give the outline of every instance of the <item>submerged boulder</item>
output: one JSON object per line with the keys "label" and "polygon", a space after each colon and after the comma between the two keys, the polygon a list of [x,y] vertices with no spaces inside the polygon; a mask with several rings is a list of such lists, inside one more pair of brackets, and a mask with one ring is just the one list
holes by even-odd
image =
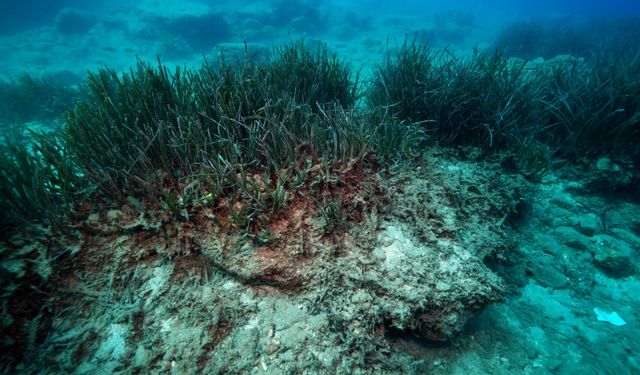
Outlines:
{"label": "submerged boulder", "polygon": [[65,8],[59,12],[55,20],[55,26],[58,31],[64,34],[82,34],[86,33],[92,29],[96,23],[95,17],[81,10],[70,8]]}
{"label": "submerged boulder", "polygon": [[380,300],[383,317],[391,326],[401,329],[409,329],[420,336],[433,341],[446,341],[461,331],[468,320],[473,317],[486,305],[500,300],[504,288],[502,280],[482,264],[480,260],[468,250],[452,244],[444,252],[442,248],[436,250],[418,242],[398,226],[390,225],[380,234],[381,246],[374,251],[382,261],[377,271],[377,282],[369,283],[375,288]]}
{"label": "submerged boulder", "polygon": [[194,51],[206,51],[214,47],[216,43],[226,41],[231,34],[230,25],[225,19],[222,13],[214,11],[211,7],[203,4],[191,2],[171,2],[164,0],[148,0],[138,11],[137,17],[139,22],[137,33],[140,37],[156,40],[159,34],[168,40],[174,38],[178,39]]}

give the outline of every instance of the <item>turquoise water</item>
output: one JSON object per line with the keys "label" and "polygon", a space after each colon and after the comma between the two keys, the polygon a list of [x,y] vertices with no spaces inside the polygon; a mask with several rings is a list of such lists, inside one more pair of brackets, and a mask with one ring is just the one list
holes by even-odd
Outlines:
{"label": "turquoise water", "polygon": [[[230,2],[203,1],[181,2],[147,0],[133,6],[126,2],[103,1],[91,2],[90,6],[84,1],[61,1],[43,2],[35,0],[21,1],[5,0],[0,5],[0,37],[3,56],[0,78],[11,80],[23,71],[45,76],[69,72],[82,76],[86,70],[108,65],[117,68],[124,68],[134,63],[136,56],[152,61],[158,56],[164,61],[178,64],[189,63],[215,53],[220,44],[247,42],[252,45],[275,43],[284,39],[301,37],[325,40],[342,55],[363,64],[380,58],[380,46],[385,44],[388,38],[401,38],[408,33],[424,33],[432,44],[449,45],[465,50],[491,46],[502,29],[515,22],[527,21],[576,28],[576,33],[599,34],[591,43],[593,49],[606,42],[607,31],[600,24],[588,25],[595,19],[631,18],[640,15],[640,5],[632,1],[601,1],[581,2],[545,1],[541,2],[509,1],[482,2],[476,1],[410,1],[398,3],[369,1],[357,2],[330,1]],[[609,33],[626,32],[613,27]],[[562,53],[572,52],[569,44]]]}
{"label": "turquoise water", "polygon": [[3,56],[0,66],[0,81],[17,84],[24,73],[62,85],[74,85],[83,81],[87,72],[107,67],[125,71],[139,60],[154,61],[158,59],[170,66],[199,66],[204,58],[216,61],[223,53],[244,58],[244,43],[248,43],[250,55],[258,55],[284,42],[300,38],[328,43],[329,47],[366,74],[383,58],[385,49],[408,36],[414,36],[436,48],[447,46],[461,56],[476,49],[504,48],[507,55],[531,59],[567,54],[594,60],[634,55],[639,35],[640,4],[630,1],[605,1],[580,2],[546,1],[542,2],[508,1],[485,2],[473,1],[411,1],[399,3],[368,1],[359,2],[319,1],[236,2],[147,0],[134,5],[117,1],[95,1],[90,6],[84,1],[6,1],[0,3],[0,46]]}
{"label": "turquoise water", "polygon": [[[497,51],[500,79],[486,84],[493,92],[475,91],[474,84],[458,90],[457,107],[426,100],[447,91],[439,85],[405,107],[415,116],[428,112],[428,118],[382,120],[428,135],[408,157],[382,162],[361,155],[363,163],[327,166],[306,153],[308,144],[297,145],[299,174],[271,165],[263,177],[258,163],[225,160],[220,153],[209,158],[236,179],[257,190],[279,214],[254,218],[269,228],[254,234],[238,230],[248,197],[218,199],[204,186],[184,182],[184,171],[153,171],[162,188],[164,206],[154,205],[144,194],[113,197],[100,191],[99,183],[72,193],[81,200],[61,232],[2,217],[0,241],[1,327],[0,370],[9,373],[202,373],[329,374],[333,373],[538,374],[640,374],[640,191],[640,105],[640,1],[296,1],[86,1],[0,0],[0,133],[35,154],[32,142],[60,131],[74,119],[64,114],[79,100],[100,101],[100,90],[90,93],[85,85],[87,73],[106,68],[125,74],[141,60],[187,70],[199,68],[204,61],[269,61],[274,48],[293,41],[312,48],[324,43],[359,74],[361,92],[353,111],[333,112],[311,102],[321,125],[336,128],[368,116],[367,89],[384,87],[375,70],[406,40],[428,45],[456,69],[480,51]],[[490,142],[448,142],[438,131],[456,138],[456,131],[435,127],[435,118],[453,127],[467,103],[491,103],[495,95],[501,108],[466,127]],[[550,117],[517,116],[516,147],[494,148],[494,131],[514,109],[533,112],[542,107]],[[525,104],[517,93],[537,77],[513,81],[504,78],[518,68],[526,72],[560,72]],[[52,176],[27,176],[24,186],[36,191],[42,186],[62,197],[59,170],[45,163]],[[435,70],[451,81],[487,82],[489,68],[480,64],[472,70]],[[260,131],[274,120],[260,110],[231,120],[242,131]],[[20,180],[1,164],[0,199],[19,197],[6,182]],[[197,99],[198,119],[220,125],[225,119],[210,119],[205,99]],[[407,92],[431,87],[423,78],[407,81]],[[113,126],[136,124],[137,107]],[[169,165],[127,155],[132,165]],[[149,147],[163,128],[142,137]],[[586,124],[581,132],[563,131],[579,122]],[[70,168],[82,178],[96,171]],[[225,149],[241,155],[241,147],[234,143]],[[113,171],[109,176],[128,175],[129,171]],[[283,98],[268,99],[264,109]],[[258,126],[244,129],[244,120]]]}

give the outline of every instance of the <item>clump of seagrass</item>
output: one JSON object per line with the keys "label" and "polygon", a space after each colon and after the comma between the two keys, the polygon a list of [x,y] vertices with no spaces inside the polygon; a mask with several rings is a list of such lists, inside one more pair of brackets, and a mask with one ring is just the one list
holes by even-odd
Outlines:
{"label": "clump of seagrass", "polygon": [[551,22],[519,21],[507,26],[498,34],[494,44],[498,49],[503,49],[508,56],[518,57],[528,59],[535,59],[541,57],[545,59],[551,59],[561,55],[571,55],[585,58],[592,62],[603,61],[608,59],[623,60],[638,53],[639,49],[637,41],[640,37],[640,18],[636,17],[623,18],[598,18],[583,22],[574,23],[561,21],[557,22]]}
{"label": "clump of seagrass", "polygon": [[272,91],[271,96],[286,94],[291,97],[297,104],[309,104],[314,111],[320,106],[337,104],[345,108],[352,108],[358,98],[358,82],[359,74],[351,71],[350,65],[339,59],[322,44],[318,44],[314,49],[306,48],[302,40],[282,47],[276,48],[272,62],[269,64],[267,77],[268,85]]}
{"label": "clump of seagrass", "polygon": [[545,132],[548,139],[560,146],[564,155],[570,157],[579,157],[587,155],[629,155],[636,158],[639,153],[637,145],[640,140],[640,72],[635,61],[601,62],[594,66],[589,66],[578,58],[558,58],[549,62],[551,67],[544,100],[545,107],[549,115],[549,129]]}
{"label": "clump of seagrass", "polygon": [[540,95],[541,88],[525,69],[526,63],[511,62],[498,52],[475,52],[471,57],[458,57],[448,49],[435,51],[415,40],[405,40],[402,45],[387,54],[383,63],[376,68],[367,98],[371,108],[386,107],[401,121],[420,124],[437,139],[448,144],[472,144],[487,148],[503,146],[513,133],[521,133],[538,122],[540,115],[535,98]]}
{"label": "clump of seagrass", "polygon": [[514,151],[516,166],[519,172],[531,181],[538,182],[544,179],[551,172],[553,155],[553,150],[547,145],[534,140],[525,140]]}
{"label": "clump of seagrass", "polygon": [[310,164],[321,163],[329,167],[363,156],[368,146],[367,128],[352,109],[357,97],[357,75],[322,44],[311,50],[300,41],[276,49],[273,60],[230,63],[224,60],[214,67],[208,64],[197,70],[178,69],[171,71],[161,64],[154,66],[142,62],[123,75],[107,67],[89,75],[86,85],[89,91],[87,99],[79,102],[66,116],[63,130],[50,141],[40,137],[34,147],[8,145],[3,155],[2,205],[10,207],[17,217],[28,220],[53,214],[60,204],[66,204],[81,192],[105,203],[135,201],[159,208],[175,216],[184,216],[190,206],[226,202],[231,212],[238,201],[243,208],[237,214],[236,227],[247,227],[257,218],[277,211],[285,205],[286,191],[301,185],[302,170]]}
{"label": "clump of seagrass", "polygon": [[383,108],[399,123],[417,125],[438,142],[451,145],[476,145],[488,150],[508,149],[521,153],[519,140],[528,139],[549,145],[557,155],[574,158],[586,155],[612,154],[629,156],[634,160],[640,159],[637,145],[640,140],[640,72],[636,59],[613,62],[602,61],[595,65],[588,65],[579,59],[565,56],[541,63],[507,58],[500,52],[478,51],[467,57],[458,57],[447,49],[435,51],[415,40],[405,40],[403,44],[387,53],[383,62],[374,71],[374,76],[366,97],[371,111]]}
{"label": "clump of seagrass", "polygon": [[395,117],[409,122],[432,121],[428,97],[430,89],[436,87],[440,84],[436,64],[442,59],[442,53],[436,53],[428,46],[415,40],[411,41],[405,40],[400,47],[387,51],[382,62],[374,72],[374,76],[368,89],[366,99],[371,110],[381,107],[386,107]]}
{"label": "clump of seagrass", "polygon": [[45,218],[52,224],[60,227],[62,218],[69,214],[75,194],[79,193],[81,185],[72,161],[67,158],[65,148],[60,137],[50,134],[40,134],[32,133],[37,142],[30,146],[13,141],[11,137],[5,137],[5,141],[0,147],[0,210],[2,210],[0,225],[4,228],[2,236],[10,236],[10,231],[6,230],[8,226]]}
{"label": "clump of seagrass", "polygon": [[33,121],[48,121],[62,117],[64,113],[72,108],[75,101],[83,97],[83,88],[64,85],[48,79],[35,77],[27,73],[22,73],[15,82],[7,82],[0,80],[0,126]]}

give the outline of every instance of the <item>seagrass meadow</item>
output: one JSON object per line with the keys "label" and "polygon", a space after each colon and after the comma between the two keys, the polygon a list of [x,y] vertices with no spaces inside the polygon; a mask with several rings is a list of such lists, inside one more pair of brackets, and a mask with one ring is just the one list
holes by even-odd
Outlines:
{"label": "seagrass meadow", "polygon": [[[24,76],[18,83],[0,85],[1,111],[17,122],[61,118],[53,128],[18,136],[8,130],[0,148],[0,277],[2,301],[1,369],[8,372],[42,373],[129,373],[419,373],[437,370],[441,346],[456,342],[491,339],[481,334],[485,310],[505,300],[516,287],[535,288],[523,281],[526,274],[543,283],[566,286],[550,265],[517,267],[521,244],[545,231],[524,226],[528,221],[563,229],[557,240],[592,260],[595,267],[612,278],[636,277],[639,224],[629,201],[637,203],[640,170],[640,70],[634,57],[590,60],[564,55],[541,61],[511,57],[513,50],[489,48],[458,55],[451,47],[433,48],[418,35],[387,44],[379,63],[369,70],[357,70],[319,41],[291,41],[256,56],[246,42],[241,55],[222,55],[197,67],[170,68],[161,61],[141,61],[124,72],[107,67],[89,73],[83,84],[72,88]],[[563,196],[547,198],[555,190],[590,196],[611,195],[596,214],[577,212],[588,206]],[[582,275],[592,271],[567,268],[567,274],[583,292],[591,287]],[[591,176],[557,190],[558,179],[574,179],[578,170],[590,170]],[[617,249],[615,256],[590,249],[588,242]],[[545,217],[546,203],[566,214]],[[592,239],[568,239],[574,232]],[[35,101],[40,111],[24,109]],[[497,331],[503,339],[513,334]]]}
{"label": "seagrass meadow", "polygon": [[[633,61],[601,62],[593,66],[574,58],[560,58],[544,64],[504,57],[499,51],[480,51],[469,57],[457,57],[445,49],[436,51],[413,38],[390,50],[367,84],[359,85],[358,74],[323,45],[308,48],[300,41],[275,49],[269,60],[221,60],[198,69],[178,69],[171,71],[160,63],[141,62],[123,75],[107,68],[90,74],[84,86],[88,93],[65,116],[63,126],[52,134],[33,134],[34,143],[16,142],[7,136],[2,155],[3,178],[1,190],[5,225],[44,218],[56,224],[59,216],[69,214],[74,204],[91,199],[107,206],[141,200],[176,219],[194,204],[217,201],[223,197],[231,202],[247,199],[252,207],[248,219],[277,211],[288,188],[305,183],[304,169],[319,165],[329,173],[337,164],[351,163],[370,155],[379,159],[397,160],[431,144],[478,146],[488,152],[509,151],[526,175],[544,177],[553,156],[572,157],[614,155],[638,161],[640,74]],[[250,178],[259,174],[271,191],[262,192]]]}

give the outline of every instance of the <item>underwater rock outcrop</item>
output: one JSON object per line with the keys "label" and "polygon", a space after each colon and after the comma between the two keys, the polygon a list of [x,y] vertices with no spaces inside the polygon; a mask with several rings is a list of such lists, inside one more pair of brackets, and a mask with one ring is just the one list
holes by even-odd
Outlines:
{"label": "underwater rock outcrop", "polygon": [[[388,338],[391,331],[401,330],[431,341],[448,341],[462,331],[465,324],[488,304],[501,300],[504,282],[483,263],[483,259],[498,258],[513,244],[503,226],[526,193],[521,178],[499,174],[499,161],[460,160],[452,153],[426,155],[421,162],[373,175],[366,161],[343,168],[336,178],[314,185],[320,170],[309,170],[310,182],[285,199],[285,208],[268,223],[267,232],[252,240],[244,240],[225,227],[224,211],[214,218],[203,213],[173,224],[158,223],[152,212],[133,207],[92,214],[64,241],[73,257],[61,256],[58,267],[76,269],[72,274],[51,275],[60,292],[56,303],[64,313],[64,322],[57,322],[47,340],[49,347],[69,346],[64,352],[45,354],[49,367],[68,372],[77,367],[114,370],[124,367],[158,371],[250,372],[260,368],[278,373],[297,370],[346,372],[365,367],[373,371],[398,371],[402,365],[389,363],[384,354],[394,350]],[[65,361],[69,352],[86,353],[79,364]],[[314,201],[307,194],[311,187],[325,202]]]}
{"label": "underwater rock outcrop", "polygon": [[[384,183],[370,179],[360,183],[359,189],[345,197],[345,202],[361,202],[359,207],[344,207],[352,214],[359,212],[360,218],[350,224],[348,231],[338,230],[330,236],[325,236],[326,220],[318,216],[315,205],[298,201],[270,226],[272,237],[269,245],[256,247],[246,246],[233,250],[234,244],[225,244],[215,236],[204,240],[201,251],[216,267],[243,284],[267,288],[288,295],[320,295],[318,310],[326,312],[337,325],[356,335],[370,334],[377,329],[385,331],[386,327],[409,331],[431,341],[446,341],[461,332],[466,322],[473,317],[486,305],[501,300],[504,286],[502,280],[481,262],[486,257],[500,257],[512,244],[501,226],[524,194],[515,187],[516,181],[503,176],[501,186],[496,186],[495,175],[481,171],[471,164],[450,163],[431,155],[434,164],[412,172],[402,171]],[[381,205],[384,195],[392,200]]]}

